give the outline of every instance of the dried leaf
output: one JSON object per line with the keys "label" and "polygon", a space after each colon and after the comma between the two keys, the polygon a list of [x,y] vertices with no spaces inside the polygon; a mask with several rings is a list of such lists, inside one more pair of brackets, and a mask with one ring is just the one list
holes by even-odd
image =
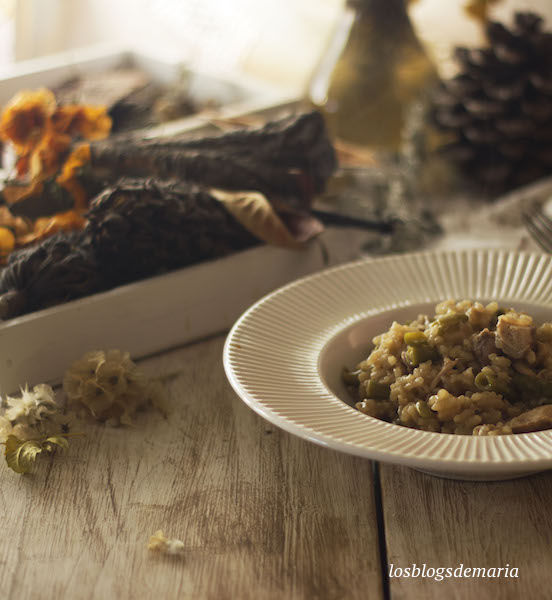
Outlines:
{"label": "dried leaf", "polygon": [[225,207],[245,228],[262,241],[277,246],[296,249],[302,246],[301,242],[295,238],[292,232],[288,229],[267,198],[259,192],[253,191],[246,191],[230,192],[218,189],[211,189],[210,193],[225,206]]}
{"label": "dried leaf", "polygon": [[59,213],[51,217],[43,217],[36,220],[34,224],[34,228],[32,232],[17,239],[18,245],[27,245],[43,239],[52,235],[60,231],[73,231],[83,229],[87,222],[85,218],[74,210],[70,210],[62,213]]}
{"label": "dried leaf", "polygon": [[13,435],[9,435],[6,441],[5,457],[9,468],[18,473],[22,474],[30,471],[36,459],[36,456],[41,453],[44,449],[38,441],[23,441]]}
{"label": "dried leaf", "polygon": [[38,455],[44,451],[50,453],[57,448],[63,451],[68,449],[68,442],[65,436],[60,435],[47,437],[42,439],[24,441],[12,434],[8,436],[6,443],[5,456],[8,467],[20,474],[29,472],[34,464]]}
{"label": "dried leaf", "polygon": [[52,452],[56,447],[63,451],[67,451],[69,446],[68,440],[62,436],[49,436],[42,444],[43,448],[48,452]]}

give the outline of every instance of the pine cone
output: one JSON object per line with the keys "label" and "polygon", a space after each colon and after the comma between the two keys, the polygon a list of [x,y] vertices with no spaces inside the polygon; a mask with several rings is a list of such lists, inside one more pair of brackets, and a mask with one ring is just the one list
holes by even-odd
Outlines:
{"label": "pine cone", "polygon": [[60,232],[36,245],[13,252],[10,256],[8,264],[0,273],[0,319],[6,319],[100,291],[106,286],[92,250],[83,232]]}
{"label": "pine cone", "polygon": [[459,75],[443,83],[435,98],[434,119],[440,129],[452,135],[453,141],[442,147],[443,152],[462,167],[470,177],[480,184],[485,191],[494,194],[531,182],[552,172],[552,32],[542,32],[542,19],[534,13],[515,13],[514,25],[510,30],[498,22],[489,22],[486,30],[489,46],[482,49],[457,48],[455,56],[461,68]]}
{"label": "pine cone", "polygon": [[111,286],[136,280],[205,260],[219,257],[258,244],[258,240],[233,218],[220,202],[201,189],[181,182],[137,179],[123,179],[100,194],[92,203],[87,216],[89,220],[85,230],[103,271]]}

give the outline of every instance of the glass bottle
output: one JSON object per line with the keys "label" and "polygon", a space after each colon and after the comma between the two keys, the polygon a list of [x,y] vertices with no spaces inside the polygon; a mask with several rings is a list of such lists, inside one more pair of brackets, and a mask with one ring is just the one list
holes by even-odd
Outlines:
{"label": "glass bottle", "polygon": [[404,117],[409,105],[425,87],[437,78],[437,72],[414,31],[407,12],[406,0],[347,0],[346,6],[330,43],[316,70],[309,87],[310,102],[324,113],[330,132],[340,139],[351,144],[377,149],[396,150],[400,143]]}

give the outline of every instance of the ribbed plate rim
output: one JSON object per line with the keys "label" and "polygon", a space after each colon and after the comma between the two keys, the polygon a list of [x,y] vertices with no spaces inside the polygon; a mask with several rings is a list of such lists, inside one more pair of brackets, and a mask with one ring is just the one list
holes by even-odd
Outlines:
{"label": "ribbed plate rim", "polygon": [[[318,372],[311,377],[297,379],[295,366],[284,365],[278,385],[261,394],[258,390],[264,380],[279,376],[270,362],[275,358],[285,363],[286,357],[282,344],[288,343],[298,355],[307,357],[298,369],[316,364],[321,350],[335,335],[361,318],[368,318],[391,308],[443,300],[413,289],[413,295],[405,299],[393,296],[394,288],[388,281],[398,274],[409,276],[405,269],[413,269],[414,276],[423,279],[420,268],[430,265],[434,271],[428,276],[438,289],[459,291],[463,287],[493,285],[505,291],[505,296],[496,299],[513,303],[522,302],[552,309],[552,287],[548,290],[546,282],[552,279],[552,257],[544,254],[502,249],[469,249],[428,251],[374,258],[364,258],[322,271],[294,281],[270,293],[251,306],[236,322],[229,333],[224,346],[223,363],[229,381],[240,398],[256,412],[275,425],[299,437],[336,450],[374,459],[425,469],[456,473],[469,472],[490,473],[533,471],[552,467],[552,430],[508,436],[484,437],[459,436],[421,431],[393,425],[368,417],[345,405],[326,388]],[[266,331],[259,331],[260,325],[270,330],[269,321],[289,304],[310,302],[310,309],[317,291],[343,282],[369,270],[381,277],[380,284],[387,287],[376,306],[366,306],[365,310],[348,314],[338,313],[329,327],[330,315],[322,323],[322,332],[314,329],[320,326],[320,315],[314,315],[305,332],[315,340],[292,339],[289,331],[273,346],[261,344]],[[268,364],[254,374],[243,359],[245,345],[251,347],[249,361],[257,357]],[[298,401],[307,401],[325,414],[315,418],[299,405]],[[477,271],[485,267],[491,279],[488,283],[478,283]],[[293,387],[292,410],[281,399],[290,395]],[[510,290],[516,283],[523,284],[523,288],[514,293]],[[461,276],[453,270],[463,267],[469,271]],[[503,282],[498,278],[508,273],[511,279]],[[359,419],[366,425],[363,431]]]}

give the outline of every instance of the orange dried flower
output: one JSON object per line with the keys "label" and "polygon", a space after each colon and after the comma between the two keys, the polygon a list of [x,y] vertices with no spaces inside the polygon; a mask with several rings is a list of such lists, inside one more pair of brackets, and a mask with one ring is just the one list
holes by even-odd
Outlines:
{"label": "orange dried flower", "polygon": [[103,106],[66,105],[58,108],[52,116],[52,125],[57,132],[72,135],[72,136],[79,135],[86,139],[102,139],[108,136],[110,132],[112,124],[112,120],[107,114],[107,108]]}
{"label": "orange dried flower", "polygon": [[0,206],[0,227],[7,228],[14,232],[15,236],[21,236],[27,234],[32,227],[31,222],[27,219],[18,216],[14,216],[10,211],[8,207],[4,205],[5,206]]}
{"label": "orange dried flower", "polygon": [[25,153],[20,155],[17,159],[15,164],[16,170],[17,175],[20,177],[26,174],[29,170],[32,153],[30,151],[26,151]]}
{"label": "orange dried flower", "polygon": [[48,217],[43,217],[36,220],[34,224],[34,230],[30,233],[21,237],[17,238],[18,245],[27,245],[43,239],[52,235],[60,231],[66,231],[79,230],[83,229],[87,221],[83,216],[72,210],[71,210]]}
{"label": "orange dried flower", "polygon": [[[73,138],[79,136],[86,139],[100,139],[108,137],[113,123],[104,106],[67,105],[56,108],[55,96],[50,90],[41,89],[34,91],[24,91],[17,94],[6,107],[0,120],[0,137],[13,143],[17,153],[16,171],[20,177],[30,172],[31,178],[35,180],[43,179],[52,175],[60,168],[64,156],[70,147]],[[74,183],[72,185],[78,196],[83,196]]]}
{"label": "orange dried flower", "polygon": [[65,162],[60,175],[56,178],[56,182],[67,190],[73,197],[75,201],[75,209],[82,210],[86,208],[87,202],[87,195],[85,190],[78,179],[79,170],[90,161],[91,154],[89,144],[80,144],[73,150]]}
{"label": "orange dried flower", "polygon": [[41,140],[31,154],[29,163],[30,169],[30,175],[33,180],[45,178],[53,174],[59,169],[62,155],[69,149],[71,142],[70,136],[57,133],[48,126]]}
{"label": "orange dried flower", "polygon": [[33,149],[42,137],[48,122],[56,107],[55,95],[48,89],[40,89],[35,91],[22,91],[15,95],[5,108],[0,121],[0,137],[13,143],[18,153],[22,154]]}
{"label": "orange dried flower", "polygon": [[29,197],[41,194],[44,188],[43,183],[35,180],[26,185],[8,183],[2,190],[2,196],[8,205],[13,204]]}
{"label": "orange dried flower", "polygon": [[0,264],[4,264],[8,256],[15,247],[15,237],[13,233],[10,229],[6,227],[0,226]]}

